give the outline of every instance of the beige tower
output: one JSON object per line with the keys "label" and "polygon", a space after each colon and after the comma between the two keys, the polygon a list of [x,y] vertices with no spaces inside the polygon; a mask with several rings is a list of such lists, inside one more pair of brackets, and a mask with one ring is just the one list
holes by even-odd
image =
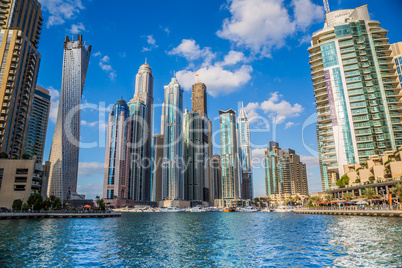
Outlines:
{"label": "beige tower", "polygon": [[391,44],[390,48],[392,52],[391,55],[393,58],[394,62],[394,66],[397,72],[396,74],[398,77],[400,84],[401,89],[402,87],[402,42],[398,42],[398,43]]}
{"label": "beige tower", "polygon": [[10,1],[1,1],[0,10],[0,23],[1,27],[0,34],[0,67],[1,71],[0,84],[0,104],[1,108],[0,123],[0,152],[5,152],[11,157],[19,158],[23,155],[28,126],[28,119],[31,107],[32,100],[35,89],[40,60],[40,53],[37,51],[42,27],[41,6],[37,0],[14,0]]}

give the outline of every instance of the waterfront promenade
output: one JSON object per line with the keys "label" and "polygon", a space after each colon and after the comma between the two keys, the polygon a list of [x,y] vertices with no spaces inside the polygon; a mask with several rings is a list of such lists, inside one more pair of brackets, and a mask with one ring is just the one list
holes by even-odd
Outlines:
{"label": "waterfront promenade", "polygon": [[33,212],[27,213],[25,212],[21,213],[17,213],[12,212],[8,213],[0,213],[0,220],[15,219],[23,219],[46,218],[104,218],[117,217],[121,217],[121,213],[111,212],[113,213],[107,212]]}
{"label": "waterfront promenade", "polygon": [[314,214],[335,215],[339,215],[360,216],[367,216],[390,217],[402,217],[402,210],[387,210],[365,209],[342,208],[341,208],[299,208],[301,209],[296,209],[292,212],[302,214]]}

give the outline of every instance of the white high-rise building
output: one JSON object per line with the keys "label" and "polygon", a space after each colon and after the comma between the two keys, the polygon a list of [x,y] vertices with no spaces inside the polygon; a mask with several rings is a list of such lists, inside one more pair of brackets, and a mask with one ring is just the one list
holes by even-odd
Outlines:
{"label": "white high-rise building", "polygon": [[63,200],[70,198],[71,194],[76,192],[77,188],[78,163],[79,159],[80,123],[80,110],[81,98],[84,87],[90,56],[91,46],[85,46],[81,35],[78,35],[78,41],[71,40],[66,36],[64,44],[63,70],[62,81],[56,126],[53,138],[49,160],[51,163],[49,174],[49,182],[47,196],[53,195]]}
{"label": "white high-rise building", "polygon": [[345,9],[326,13],[326,19],[324,28],[314,33],[309,47],[311,70],[317,109],[317,135],[322,184],[324,192],[336,186],[336,181],[344,175],[343,165],[362,163],[372,155],[378,155],[390,150],[395,151],[402,143],[401,109],[399,81],[395,72],[386,30],[380,26],[380,22],[371,19],[366,5],[352,9]]}
{"label": "white high-rise building", "polygon": [[172,78],[171,82],[166,86],[164,87],[165,91],[163,110],[164,143],[162,169],[162,199],[167,200],[184,200],[184,176],[183,169],[184,169],[183,156],[183,91],[176,78]]}
{"label": "white high-rise building", "polygon": [[242,170],[242,199],[248,199],[253,200],[253,182],[251,161],[252,154],[251,156],[250,133],[250,128],[248,119],[246,111],[242,103],[242,106],[240,110],[240,114],[238,118],[238,133],[240,149],[241,160]]}

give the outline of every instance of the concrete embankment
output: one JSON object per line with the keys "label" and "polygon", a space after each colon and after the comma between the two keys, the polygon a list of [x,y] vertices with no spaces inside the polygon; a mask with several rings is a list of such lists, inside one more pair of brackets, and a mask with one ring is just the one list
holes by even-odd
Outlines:
{"label": "concrete embankment", "polygon": [[295,213],[302,214],[314,214],[335,215],[340,215],[359,216],[368,216],[389,217],[402,217],[402,211],[400,210],[326,210],[306,209],[300,209],[292,211]]}
{"label": "concrete embankment", "polygon": [[104,218],[117,217],[121,217],[121,213],[61,213],[45,212],[43,213],[0,213],[0,220],[15,219],[24,219],[45,218]]}

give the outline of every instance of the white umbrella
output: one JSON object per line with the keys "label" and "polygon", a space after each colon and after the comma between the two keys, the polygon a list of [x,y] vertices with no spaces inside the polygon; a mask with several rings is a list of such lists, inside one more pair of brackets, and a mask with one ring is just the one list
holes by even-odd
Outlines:
{"label": "white umbrella", "polygon": [[363,200],[359,200],[361,201],[356,202],[356,204],[360,205],[364,205],[369,203]]}

